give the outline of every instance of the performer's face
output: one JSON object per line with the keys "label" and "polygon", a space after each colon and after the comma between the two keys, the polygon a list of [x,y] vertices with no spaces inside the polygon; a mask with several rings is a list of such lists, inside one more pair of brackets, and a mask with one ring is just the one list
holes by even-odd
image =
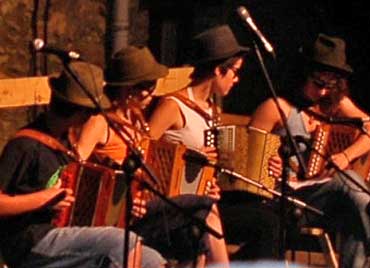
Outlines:
{"label": "performer's face", "polygon": [[146,81],[145,83],[141,83],[135,86],[132,90],[131,98],[129,100],[129,105],[134,105],[138,107],[143,110],[144,109],[149,105],[152,100],[153,95],[156,85],[156,81]]}
{"label": "performer's face", "polygon": [[347,84],[347,80],[335,73],[326,71],[324,72],[314,72],[307,80],[307,82],[304,87],[304,93],[305,97],[309,99],[315,105],[317,105],[320,110],[325,113],[334,113],[336,110],[342,98],[347,94],[348,88]]}
{"label": "performer's face", "polygon": [[234,64],[229,67],[227,67],[223,72],[218,66],[218,71],[216,71],[217,76],[216,84],[216,88],[214,92],[222,97],[228,95],[228,94],[234,85],[239,82],[239,72],[242,66],[243,62],[243,58],[239,58]]}
{"label": "performer's face", "polygon": [[308,79],[305,87],[304,88],[305,92],[305,96],[314,102],[323,101],[321,100],[330,99],[333,92],[337,90],[339,84],[339,80],[335,73],[327,72],[314,72]]}

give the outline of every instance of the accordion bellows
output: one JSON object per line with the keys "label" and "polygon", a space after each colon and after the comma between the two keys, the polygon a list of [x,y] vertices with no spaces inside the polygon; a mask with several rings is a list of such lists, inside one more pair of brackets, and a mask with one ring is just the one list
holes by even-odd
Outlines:
{"label": "accordion bellows", "polygon": [[[210,188],[214,173],[214,168],[185,161],[184,155],[187,150],[186,145],[161,140],[143,139],[141,143],[142,150],[144,151],[144,159],[153,172],[156,177],[157,181],[153,182],[147,175],[143,173],[141,174],[142,178],[152,185],[152,187],[167,197],[172,197],[183,194],[189,194],[206,195]],[[147,193],[146,200],[151,200],[156,197],[152,193]]]}
{"label": "accordion bellows", "polygon": [[[279,136],[256,128],[243,126],[230,125],[217,127],[216,136],[216,144],[219,154],[219,164],[224,167],[240,174],[270,189],[274,189],[276,183],[274,178],[268,174],[268,161],[271,156],[278,154],[278,150],[281,144]],[[273,198],[272,194],[253,185],[241,180],[231,178],[221,174],[219,177],[219,184],[222,190],[227,191],[245,191],[268,198]]]}
{"label": "accordion bellows", "polygon": [[[318,126],[313,134],[312,150],[309,157],[307,168],[307,178],[311,178],[319,175],[325,168],[327,164],[326,158],[333,154],[342,152],[344,150],[356,140],[360,133],[360,131],[354,127],[341,125],[329,124],[322,124]],[[369,157],[369,153],[368,153],[354,160],[350,164],[349,168],[355,171],[367,181],[369,180],[370,161]]]}

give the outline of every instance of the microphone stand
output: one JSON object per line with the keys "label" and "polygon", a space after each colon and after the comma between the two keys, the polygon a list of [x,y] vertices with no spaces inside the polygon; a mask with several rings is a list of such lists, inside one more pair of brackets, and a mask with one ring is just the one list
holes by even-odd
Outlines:
{"label": "microphone stand", "polygon": [[283,193],[278,191],[271,189],[260,183],[252,179],[246,177],[240,174],[229,169],[225,168],[213,163],[208,163],[207,165],[211,166],[218,170],[220,172],[231,176],[246,183],[250,184],[273,195],[274,197],[283,198],[287,201],[298,207],[298,208],[305,209],[316,214],[320,216],[325,216],[324,212],[304,202],[297,198],[290,196],[281,194]]}
{"label": "microphone stand", "polygon": [[327,166],[327,167],[332,168],[338,173],[344,176],[366,194],[370,195],[370,190],[365,186],[360,183],[353,178],[353,177],[342,170],[331,160],[330,156],[322,154],[322,153],[315,148],[310,145],[310,144],[305,142],[305,144],[310,152],[311,151],[312,151],[316,153],[328,163]]}
{"label": "microphone stand", "polygon": [[[324,155],[319,151],[308,143],[305,142],[305,144],[308,148],[310,151],[314,151],[316,153],[321,157],[327,162],[328,162],[329,166],[335,169],[335,171],[343,175],[357,186],[364,192],[370,195],[370,192],[368,188],[364,186],[359,183],[349,175],[341,170],[338,166],[334,164],[330,158],[330,156]],[[357,122],[337,123],[333,117],[327,117],[323,115],[317,113],[311,110],[307,109],[304,111],[315,117],[321,121],[323,121],[330,124],[337,124],[348,125],[355,128],[360,129],[361,133],[369,137],[370,139],[370,136],[366,128],[365,128],[363,122],[360,126],[358,122]]]}
{"label": "microphone stand", "polygon": [[[109,118],[97,99],[87,90],[85,86],[75,74],[69,66],[69,61],[62,61],[65,69],[72,77],[94,104],[96,108],[104,117],[108,124],[108,126],[114,130],[128,147],[130,153],[122,165],[122,169],[128,180],[127,185],[126,198],[125,231],[123,255],[123,267],[128,268],[129,243],[129,239],[131,215],[132,202],[131,189],[132,180],[136,179],[134,175],[135,171],[139,168],[143,169],[152,181],[158,185],[159,180],[158,179],[152,170],[144,161],[141,153],[134,145],[132,140],[129,139],[130,135],[126,129],[113,121]],[[156,190],[148,183],[140,179],[139,182],[165,202],[179,211],[186,217],[190,218],[193,224],[197,225],[198,228],[207,232],[218,238],[222,238],[224,236],[209,226],[202,220],[196,217],[185,209]]]}
{"label": "microphone stand", "polygon": [[345,118],[349,121],[345,122],[341,122],[335,119],[337,118],[330,116],[326,116],[313,111],[310,109],[305,109],[304,111],[309,114],[321,121],[325,122],[329,124],[338,124],[350,126],[358,129],[362,132],[361,133],[369,137],[370,139],[370,134],[364,125],[364,124],[363,120],[362,123],[360,120],[362,119],[358,118]]}
{"label": "microphone stand", "polygon": [[303,174],[306,174],[306,165],[302,155],[299,150],[296,142],[287,123],[287,119],[278,101],[278,98],[272,82],[266,68],[260,51],[258,46],[254,40],[253,42],[254,46],[257,57],[265,78],[273,98],[275,104],[277,108],[285,130],[286,130],[286,136],[287,140],[283,143],[281,152],[281,156],[283,160],[283,171],[281,185],[280,208],[280,227],[279,238],[280,244],[279,251],[280,258],[283,259],[285,254],[286,223],[285,214],[286,206],[286,202],[287,198],[285,197],[287,189],[287,183],[289,162],[289,158],[292,152],[297,157],[299,164],[302,169]]}

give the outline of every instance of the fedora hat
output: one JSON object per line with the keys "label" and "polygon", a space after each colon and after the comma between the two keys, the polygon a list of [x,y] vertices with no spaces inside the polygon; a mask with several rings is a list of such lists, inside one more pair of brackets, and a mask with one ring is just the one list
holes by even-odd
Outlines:
{"label": "fedora hat", "polygon": [[188,63],[193,64],[199,64],[214,61],[226,59],[237,55],[246,53],[250,50],[249,47],[241,46],[236,39],[236,38],[230,27],[227,25],[220,25],[209,29],[195,36],[192,40],[191,48],[192,58],[188,60]]}
{"label": "fedora hat", "polygon": [[168,69],[165,65],[159,64],[148,48],[144,46],[140,47],[136,46],[129,46],[121,50],[114,54],[108,65],[105,75],[106,77],[106,84],[114,86],[132,86],[145,81],[156,80],[165,76],[168,74]]}
{"label": "fedora hat", "polygon": [[[52,96],[73,104],[90,108],[96,108],[94,102],[89,98],[85,92],[68,71],[64,70],[57,76],[51,76],[48,81],[52,91]],[[98,66],[85,62],[78,61],[69,63],[69,68],[91,95],[93,95],[100,104],[103,109],[107,108],[111,105],[109,100],[103,91],[103,86],[104,82],[103,77],[103,70]]]}
{"label": "fedora hat", "polygon": [[331,71],[348,75],[354,72],[351,66],[347,64],[346,59],[346,44],[344,40],[340,38],[330,36],[320,33],[314,43],[310,58],[311,61]]}

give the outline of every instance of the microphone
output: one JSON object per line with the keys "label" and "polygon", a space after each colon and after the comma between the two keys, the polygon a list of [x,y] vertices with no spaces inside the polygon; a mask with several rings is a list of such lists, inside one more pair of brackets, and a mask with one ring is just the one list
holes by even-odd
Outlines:
{"label": "microphone", "polygon": [[274,50],[272,46],[267,40],[264,36],[260,31],[252,19],[247,9],[243,6],[239,6],[237,9],[237,12],[241,19],[247,23],[252,29],[262,42],[266,50],[271,53],[274,54]]}
{"label": "microphone", "polygon": [[363,117],[365,118],[357,117],[329,117],[327,120],[328,123],[335,124],[339,124],[350,125],[362,128],[365,122],[370,122],[370,117]]}
{"label": "microphone", "polygon": [[32,45],[36,52],[46,53],[49,54],[53,54],[59,57],[62,61],[66,61],[67,62],[71,60],[80,60],[82,59],[79,53],[74,51],[68,51],[64,50],[51,46],[45,44],[44,40],[43,40],[39,38],[33,40]]}
{"label": "microphone", "polygon": [[336,117],[326,116],[313,111],[309,109],[304,111],[321,121],[325,122],[329,124],[340,124],[353,126],[361,128],[363,127],[364,123],[370,122],[370,117]]}

